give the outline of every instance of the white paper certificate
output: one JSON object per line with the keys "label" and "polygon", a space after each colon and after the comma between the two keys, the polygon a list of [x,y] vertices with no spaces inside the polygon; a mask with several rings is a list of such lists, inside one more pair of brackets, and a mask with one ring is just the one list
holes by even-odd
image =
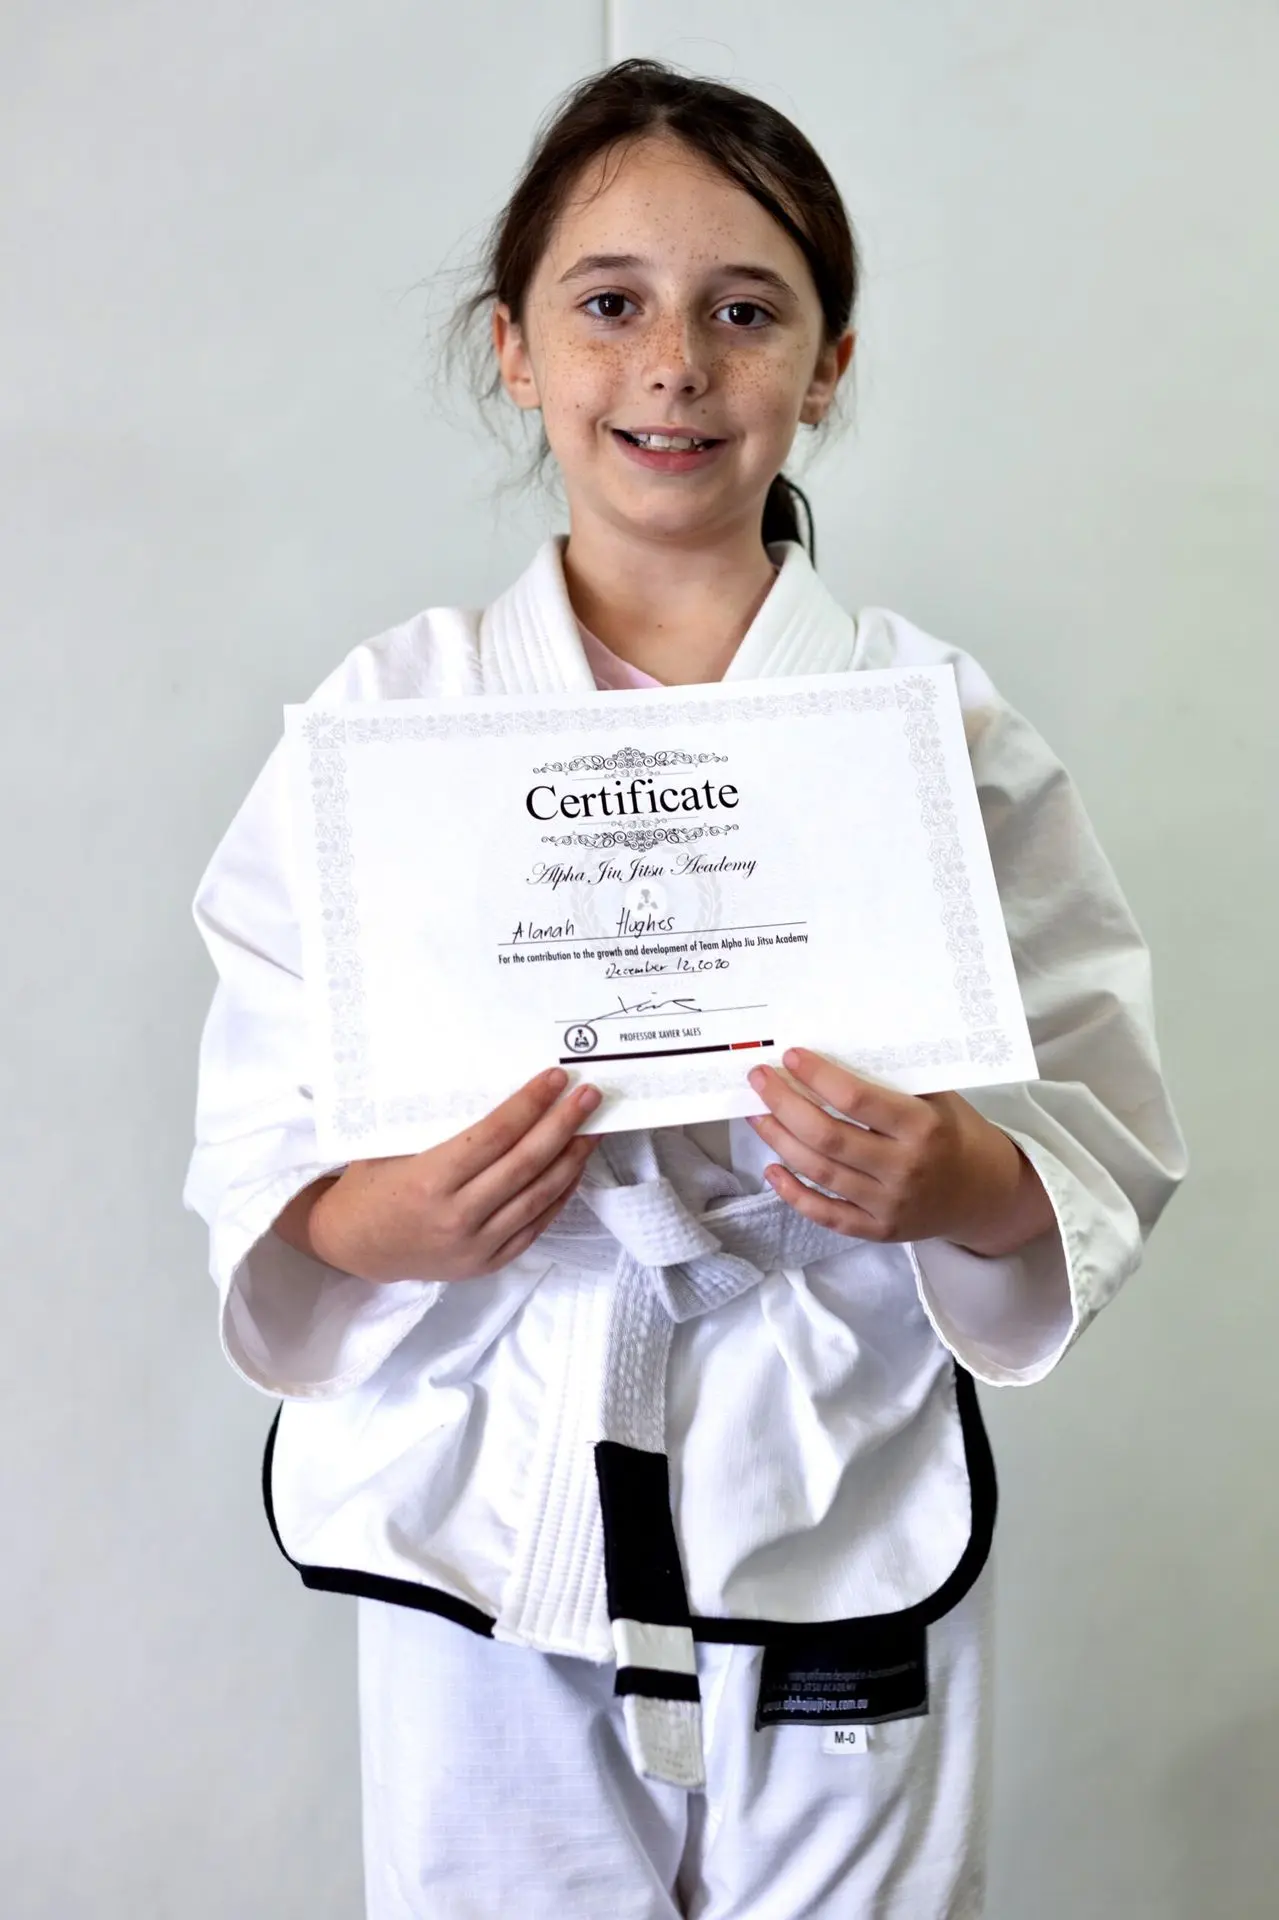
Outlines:
{"label": "white paper certificate", "polygon": [[675,1124],[764,1111],[745,1074],[801,1044],[869,1076],[914,1093],[1034,1078],[1036,1071],[982,825],[952,670],[941,666],[637,691],[392,701],[286,708],[286,745],[296,820],[305,979],[315,1044],[311,1082],[321,1152],[345,1159],[419,1150],[459,1131],[540,1070],[559,1061],[604,1091],[591,1131]]}

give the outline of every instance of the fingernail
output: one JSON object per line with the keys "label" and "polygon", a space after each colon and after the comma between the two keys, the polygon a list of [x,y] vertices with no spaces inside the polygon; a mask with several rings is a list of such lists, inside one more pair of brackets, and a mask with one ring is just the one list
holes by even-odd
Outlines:
{"label": "fingernail", "polygon": [[784,1064],[793,1071],[801,1065],[801,1055],[798,1049],[789,1049],[783,1055]]}
{"label": "fingernail", "polygon": [[748,1074],[748,1080],[751,1086],[758,1092],[762,1092],[766,1082],[764,1068],[757,1067]]}
{"label": "fingernail", "polygon": [[602,1096],[599,1090],[592,1086],[585,1086],[578,1091],[577,1098],[577,1105],[580,1110],[586,1112],[594,1110],[600,1103]]}
{"label": "fingernail", "polygon": [[557,1067],[550,1070],[545,1077],[545,1084],[548,1091],[559,1093],[567,1083],[569,1075],[561,1069]]}

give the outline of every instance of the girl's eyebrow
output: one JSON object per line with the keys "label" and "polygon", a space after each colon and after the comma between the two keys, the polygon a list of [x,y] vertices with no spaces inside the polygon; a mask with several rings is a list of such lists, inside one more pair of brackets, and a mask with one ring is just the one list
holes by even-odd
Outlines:
{"label": "girl's eyebrow", "polygon": [[[797,297],[793,288],[780,274],[765,266],[753,263],[730,263],[712,268],[706,277],[711,280],[746,279],[770,289],[782,298],[794,301]],[[650,267],[652,263],[638,255],[597,253],[583,256],[561,275],[558,285],[602,271],[620,271]]]}

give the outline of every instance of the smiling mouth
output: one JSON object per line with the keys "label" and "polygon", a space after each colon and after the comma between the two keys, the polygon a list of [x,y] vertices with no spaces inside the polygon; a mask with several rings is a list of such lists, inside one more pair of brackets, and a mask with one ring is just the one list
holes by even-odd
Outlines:
{"label": "smiling mouth", "polygon": [[721,444],[722,440],[711,437],[687,435],[677,436],[643,436],[619,429],[613,429],[616,434],[633,446],[650,451],[698,451]]}

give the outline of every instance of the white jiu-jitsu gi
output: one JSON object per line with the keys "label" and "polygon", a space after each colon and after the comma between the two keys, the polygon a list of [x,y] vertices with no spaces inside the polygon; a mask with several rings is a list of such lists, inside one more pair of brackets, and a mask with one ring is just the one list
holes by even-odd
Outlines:
{"label": "white jiu-jitsu gi", "polygon": [[[272,754],[201,879],[194,912],[220,976],[202,1042],[197,1137],[185,1198],[209,1223],[225,1353],[244,1378],[283,1402],[268,1445],[264,1486],[275,1535],[307,1584],[426,1609],[513,1645],[616,1664],[633,1754],[644,1773],[688,1786],[702,1779],[694,1642],[755,1643],[779,1659],[771,1710],[785,1722],[787,1672],[808,1657],[893,1666],[897,1629],[919,1636],[971,1588],[988,1551],[996,1491],[972,1382],[1027,1383],[1045,1376],[1138,1263],[1146,1237],[1184,1170],[1183,1144],[1160,1077],[1146,949],[1066,772],[970,657],[881,608],[852,617],[835,603],[798,543],[774,545],[778,576],[728,669],[727,679],[952,663],[990,847],[1041,1078],[968,1096],[1026,1153],[1050,1195],[1057,1227],[1011,1258],[981,1258],[943,1242],[876,1245],[814,1229],[758,1178],[772,1154],[744,1122],[731,1122],[732,1168],[716,1165],[683,1129],[604,1136],[572,1205],[525,1254],[496,1275],[463,1283],[367,1283],[306,1258],[270,1231],[292,1195],[335,1167],[316,1148],[286,788],[280,748]],[[313,695],[315,702],[593,689],[554,537],[486,611],[435,607],[353,650]]]}

